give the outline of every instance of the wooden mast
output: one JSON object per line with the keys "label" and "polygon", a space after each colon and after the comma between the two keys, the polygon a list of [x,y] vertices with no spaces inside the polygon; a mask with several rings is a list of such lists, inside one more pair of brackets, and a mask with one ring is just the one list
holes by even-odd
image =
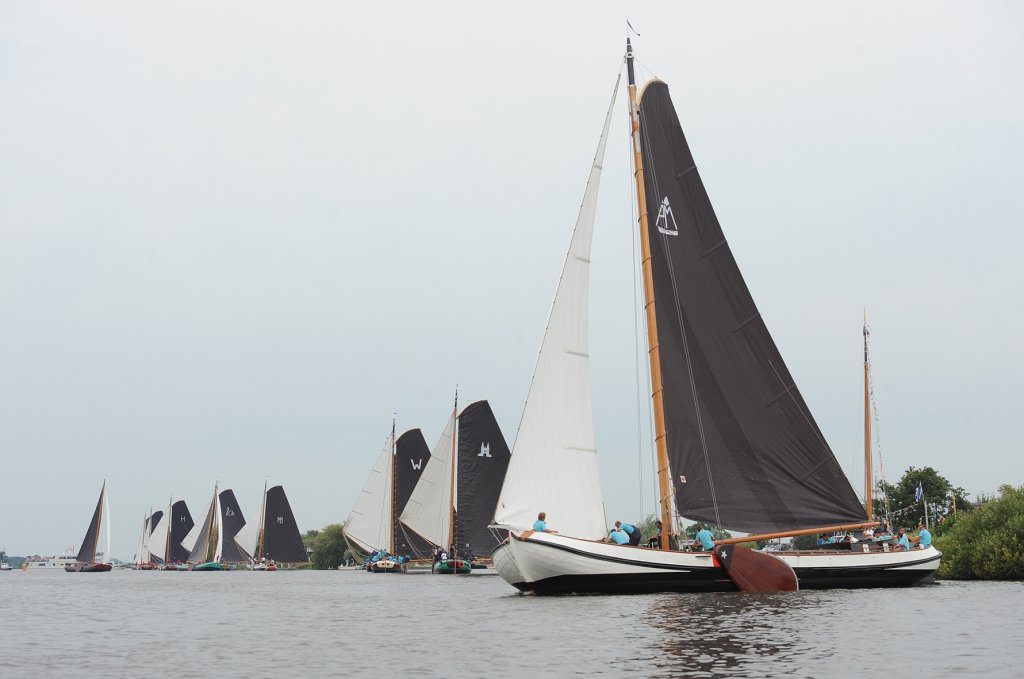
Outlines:
{"label": "wooden mast", "polygon": [[641,257],[650,364],[656,450],[658,471],[660,508],[662,528],[660,537],[661,549],[668,550],[673,527],[671,506],[673,498],[668,459],[657,321],[655,306],[652,257],[649,239],[649,225],[646,201],[638,106],[638,95],[634,72],[633,53],[630,41],[627,37],[626,57],[628,78],[629,108],[633,146],[634,172],[639,219]]}
{"label": "wooden mast", "polygon": [[99,503],[99,519],[96,524],[93,544],[94,544],[93,554],[89,563],[95,563],[98,549],[100,534],[100,527],[103,523],[105,500],[105,479],[101,488],[101,493]]}
{"label": "wooden mast", "polygon": [[265,539],[264,535],[265,527],[266,498],[267,490],[267,481],[265,478],[264,494],[263,492],[258,529],[258,539],[256,552],[258,553],[254,557],[254,562],[258,561],[263,555]]}
{"label": "wooden mast", "polygon": [[864,312],[863,341],[864,345],[864,363],[863,367],[864,379],[864,445],[865,465],[864,470],[866,516],[870,520],[873,516],[873,487],[871,433],[870,408],[870,368],[868,348],[868,339],[870,332],[867,322],[866,311],[865,307]]}
{"label": "wooden mast", "polygon": [[396,430],[396,422],[394,417],[393,419],[391,437],[391,467],[390,471],[391,477],[391,497],[389,542],[388,554],[395,555],[395,546],[394,541],[396,525],[395,509],[396,507],[396,444],[395,434]]}
{"label": "wooden mast", "polygon": [[455,568],[454,560],[456,556],[455,533],[455,493],[456,487],[455,483],[456,465],[456,440],[458,429],[458,414],[457,410],[458,394],[456,386],[455,399],[453,409],[453,426],[451,452],[450,503],[450,510],[449,543],[450,557],[453,561],[452,568]]}
{"label": "wooden mast", "polygon": [[165,540],[164,566],[170,565],[170,558],[171,552],[170,548],[171,544],[171,533],[173,529],[173,516],[172,512],[173,504],[173,495],[169,499],[168,511],[166,516],[168,523],[167,535]]}

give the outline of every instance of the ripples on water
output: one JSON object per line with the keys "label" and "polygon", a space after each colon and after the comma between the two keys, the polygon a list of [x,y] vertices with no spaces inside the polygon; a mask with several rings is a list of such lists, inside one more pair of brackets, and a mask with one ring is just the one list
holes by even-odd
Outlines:
{"label": "ripples on water", "polygon": [[0,675],[62,677],[90,674],[117,676],[343,676],[380,668],[390,677],[437,676],[462,677],[544,675],[762,676],[781,675],[821,677],[935,675],[1022,676],[1024,668],[1017,660],[1024,646],[1024,586],[1020,583],[950,583],[907,590],[813,591],[774,595],[720,594],[540,597],[519,595],[496,576],[373,575],[361,572],[194,573],[117,571],[108,574],[0,573]]}

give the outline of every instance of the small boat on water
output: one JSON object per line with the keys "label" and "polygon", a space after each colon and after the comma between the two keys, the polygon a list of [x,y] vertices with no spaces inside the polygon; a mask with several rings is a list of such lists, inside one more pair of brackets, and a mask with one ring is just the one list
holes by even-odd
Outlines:
{"label": "small boat on water", "polygon": [[489,403],[485,400],[476,401],[459,412],[457,393],[452,412],[417,484],[400,516],[400,523],[429,543],[444,548],[445,557],[435,557],[433,572],[441,574],[462,574],[471,572],[472,554],[477,551],[487,553],[499,543],[488,527],[491,521],[509,462],[510,452]]}
{"label": "small boat on water", "polygon": [[67,572],[109,572],[112,568],[111,563],[97,560],[97,550],[100,539],[101,524],[105,528],[106,542],[105,558],[109,560],[110,550],[110,531],[109,510],[104,480],[95,510],[74,562],[66,564],[63,569]]}
{"label": "small boat on water", "polygon": [[[745,284],[704,187],[666,85],[656,78],[637,88],[632,47],[627,40],[626,63],[639,236],[662,527],[656,549],[608,544],[592,417],[587,343],[590,249],[598,191],[612,110],[608,111],[550,316],[493,524],[507,537],[492,554],[499,575],[520,591],[549,594],[581,592],[632,593],[664,591],[746,591],[766,558],[795,581],[777,589],[911,586],[933,578],[942,555],[933,547],[894,552],[869,542],[854,543],[847,549],[739,553],[732,543],[838,531],[855,531],[879,525],[870,509],[870,470],[866,484],[867,512],[818,428]],[[677,549],[676,516],[751,535],[720,541],[712,553]],[[532,531],[533,519],[545,510],[558,533]]]}
{"label": "small boat on water", "polygon": [[278,570],[278,564],[299,564],[308,563],[308,555],[295,517],[283,487],[279,485],[267,489],[265,484],[259,517],[255,548],[253,554],[252,570],[273,572]]}

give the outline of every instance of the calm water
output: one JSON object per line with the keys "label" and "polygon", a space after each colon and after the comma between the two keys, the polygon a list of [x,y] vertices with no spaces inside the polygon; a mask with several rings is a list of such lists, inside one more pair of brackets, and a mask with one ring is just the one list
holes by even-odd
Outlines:
{"label": "calm water", "polygon": [[739,594],[539,597],[518,595],[497,576],[374,575],[361,572],[193,573],[116,571],[108,574],[24,573],[0,573],[0,675],[11,676],[135,675],[248,677],[349,675],[376,668],[386,669],[389,677],[430,676],[616,675],[695,676],[907,676],[910,672],[938,675],[1022,676],[1024,669],[1019,657],[1024,647],[1024,586],[1020,583],[948,583],[909,590],[834,591],[755,596]]}

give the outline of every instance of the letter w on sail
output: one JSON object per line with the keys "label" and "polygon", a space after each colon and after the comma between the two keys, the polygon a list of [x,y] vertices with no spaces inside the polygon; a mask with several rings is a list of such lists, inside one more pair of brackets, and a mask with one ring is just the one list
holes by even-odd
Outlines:
{"label": "letter w on sail", "polygon": [[659,232],[668,235],[677,236],[679,232],[667,195],[660,204],[659,211],[656,220],[656,225]]}
{"label": "letter w on sail", "polygon": [[410,459],[411,464],[413,469],[416,470],[420,470],[423,465],[423,461],[421,457],[418,461]]}

